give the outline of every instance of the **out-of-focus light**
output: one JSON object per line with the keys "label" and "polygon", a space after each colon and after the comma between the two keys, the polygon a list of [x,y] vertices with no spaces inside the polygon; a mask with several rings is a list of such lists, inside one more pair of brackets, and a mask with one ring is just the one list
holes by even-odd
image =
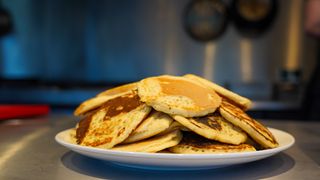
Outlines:
{"label": "out-of-focus light", "polygon": [[241,78],[243,82],[248,83],[252,81],[253,80],[252,63],[252,44],[249,39],[242,38],[240,42],[240,58]]}
{"label": "out-of-focus light", "polygon": [[298,12],[301,12],[301,8],[303,7],[302,0],[296,0],[291,2],[291,3],[288,27],[288,42],[286,55],[286,59],[284,64],[284,68],[289,71],[294,71],[298,69],[299,69],[300,63],[299,61],[300,57],[300,52],[302,52],[298,49],[301,48],[301,38],[300,34],[301,30],[301,14]]}
{"label": "out-of-focus light", "polygon": [[205,47],[204,57],[203,70],[203,77],[209,80],[213,80],[214,78],[213,68],[216,54],[216,43],[212,42],[209,42]]}

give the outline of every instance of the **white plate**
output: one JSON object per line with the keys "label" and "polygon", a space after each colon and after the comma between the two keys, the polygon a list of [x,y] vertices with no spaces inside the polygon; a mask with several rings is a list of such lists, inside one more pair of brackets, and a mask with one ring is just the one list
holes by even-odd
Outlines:
{"label": "white plate", "polygon": [[147,153],[131,152],[117,151],[97,148],[82,146],[72,143],[70,136],[70,130],[72,129],[65,130],[57,134],[55,138],[58,143],[74,151],[86,156],[108,161],[125,166],[149,169],[164,169],[168,170],[187,169],[206,169],[215,168],[249,162],[259,160],[268,157],[285,150],[292,146],[295,141],[294,137],[288,133],[277,129],[269,128],[279,143],[279,147],[272,149],[263,150],[252,152],[232,153],[210,154],[181,154],[159,153]]}

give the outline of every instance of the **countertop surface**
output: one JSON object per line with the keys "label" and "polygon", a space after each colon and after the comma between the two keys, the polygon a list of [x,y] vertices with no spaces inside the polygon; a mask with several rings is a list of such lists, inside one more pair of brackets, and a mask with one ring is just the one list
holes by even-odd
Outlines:
{"label": "countertop surface", "polygon": [[84,179],[215,179],[213,178],[222,179],[319,179],[320,175],[320,122],[310,121],[270,120],[261,121],[268,126],[286,131],[294,136],[296,140],[295,145],[289,149],[266,159],[244,164],[225,167],[216,169],[189,171],[172,171],[148,170],[129,168],[115,165],[110,162],[90,158],[71,151],[55,142],[54,138],[57,133],[65,129],[74,127],[77,119],[68,115],[49,115],[51,116],[25,119],[8,120],[0,122],[0,179],[75,179],[79,180]]}

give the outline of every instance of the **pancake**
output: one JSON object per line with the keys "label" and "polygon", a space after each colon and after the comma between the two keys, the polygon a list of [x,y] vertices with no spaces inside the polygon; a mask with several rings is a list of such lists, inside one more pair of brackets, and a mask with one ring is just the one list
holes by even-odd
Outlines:
{"label": "pancake", "polygon": [[190,130],[178,122],[174,120],[166,130],[160,133],[160,134],[164,134],[174,130],[189,131],[190,131]]}
{"label": "pancake", "polygon": [[186,127],[190,130],[208,139],[214,140],[225,143],[235,144],[237,145],[242,143],[246,141],[247,137],[246,133],[244,132],[240,129],[224,119],[219,113],[215,113],[202,117],[187,118],[177,115],[172,116],[172,117],[181,124]]}
{"label": "pancake", "polygon": [[129,135],[142,121],[148,114],[150,112],[151,108],[141,101],[135,90],[130,93],[111,99],[106,102],[100,107],[92,113],[84,118],[78,123],[78,127],[76,133],[77,143],[81,145],[88,146],[104,148],[109,149],[125,140]]}
{"label": "pancake", "polygon": [[126,84],[112,88],[102,92],[97,95],[98,96],[111,96],[124,93],[132,91],[132,90],[136,90],[137,88],[137,83],[135,82],[127,84]]}
{"label": "pancake", "polygon": [[142,101],[151,106],[156,110],[163,112],[168,114],[179,115],[186,117],[192,117],[203,116],[213,112],[220,106],[221,102],[221,97],[217,95],[215,91],[200,84],[186,78],[166,75],[161,76],[148,78],[141,80],[138,84],[138,93]]}
{"label": "pancake", "polygon": [[164,131],[169,128],[170,125],[173,121],[173,119],[168,115],[164,113],[155,111],[152,111],[149,115],[129,136],[123,143],[130,143],[142,140],[158,134]]}
{"label": "pancake", "polygon": [[78,127],[74,128],[70,130],[70,135],[69,133],[70,136],[69,141],[72,143],[76,144],[77,143],[76,140],[77,142],[76,137],[76,128]]}
{"label": "pancake", "polygon": [[92,98],[85,101],[78,106],[74,112],[74,115],[77,116],[85,115],[92,110],[96,109],[104,103],[111,99],[113,99],[120,96],[128,93],[137,89],[136,83],[132,83],[128,84],[113,88],[105,91]]}
{"label": "pancake", "polygon": [[176,130],[171,132],[160,136],[156,136],[152,138],[144,140],[130,144],[123,145],[119,145],[111,149],[114,150],[122,151],[139,152],[145,152],[152,153],[157,152],[176,145],[179,143],[182,138],[182,135],[180,131],[178,130]]}
{"label": "pancake", "polygon": [[263,147],[266,148],[274,148],[278,146],[278,143],[270,131],[263,125],[246,114],[243,110],[224,99],[219,110],[222,116],[227,120],[233,124],[239,127],[249,134],[249,136]]}
{"label": "pancake", "polygon": [[169,151],[174,153],[191,154],[200,154],[229,153],[246,152],[255,151],[254,147],[248,144],[244,144],[234,145],[223,143],[212,140],[207,139],[194,133],[190,132],[183,132],[183,137],[180,143],[177,145],[169,148]]}
{"label": "pancake", "polygon": [[215,91],[221,96],[227,99],[228,99],[238,106],[245,110],[249,109],[252,103],[249,99],[239,95],[220,86],[216,84],[201,77],[191,74],[185,74],[184,77],[195,81],[200,83],[206,86],[211,88]]}
{"label": "pancake", "polygon": [[91,110],[94,110],[101,106],[101,105],[109,100],[110,100],[118,96],[119,95],[113,96],[104,96],[91,98],[85,101],[78,106],[74,112],[74,115],[77,116],[83,116],[90,113]]}

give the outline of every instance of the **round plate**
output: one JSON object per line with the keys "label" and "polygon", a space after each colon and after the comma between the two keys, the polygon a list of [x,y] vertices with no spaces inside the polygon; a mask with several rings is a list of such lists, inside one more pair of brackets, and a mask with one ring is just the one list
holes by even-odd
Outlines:
{"label": "round plate", "polygon": [[55,140],[60,144],[70,149],[83,155],[103,160],[106,160],[120,165],[125,166],[148,169],[163,169],[167,170],[190,169],[208,169],[250,162],[262,159],[268,157],[285,150],[292,146],[295,141],[293,136],[283,131],[271,128],[269,128],[279,143],[279,147],[272,149],[263,150],[252,152],[231,153],[209,154],[184,154],[162,153],[149,153],[131,152],[117,151],[84,146],[77,145],[71,141],[70,133],[71,129],[65,130],[59,133],[55,136]]}

